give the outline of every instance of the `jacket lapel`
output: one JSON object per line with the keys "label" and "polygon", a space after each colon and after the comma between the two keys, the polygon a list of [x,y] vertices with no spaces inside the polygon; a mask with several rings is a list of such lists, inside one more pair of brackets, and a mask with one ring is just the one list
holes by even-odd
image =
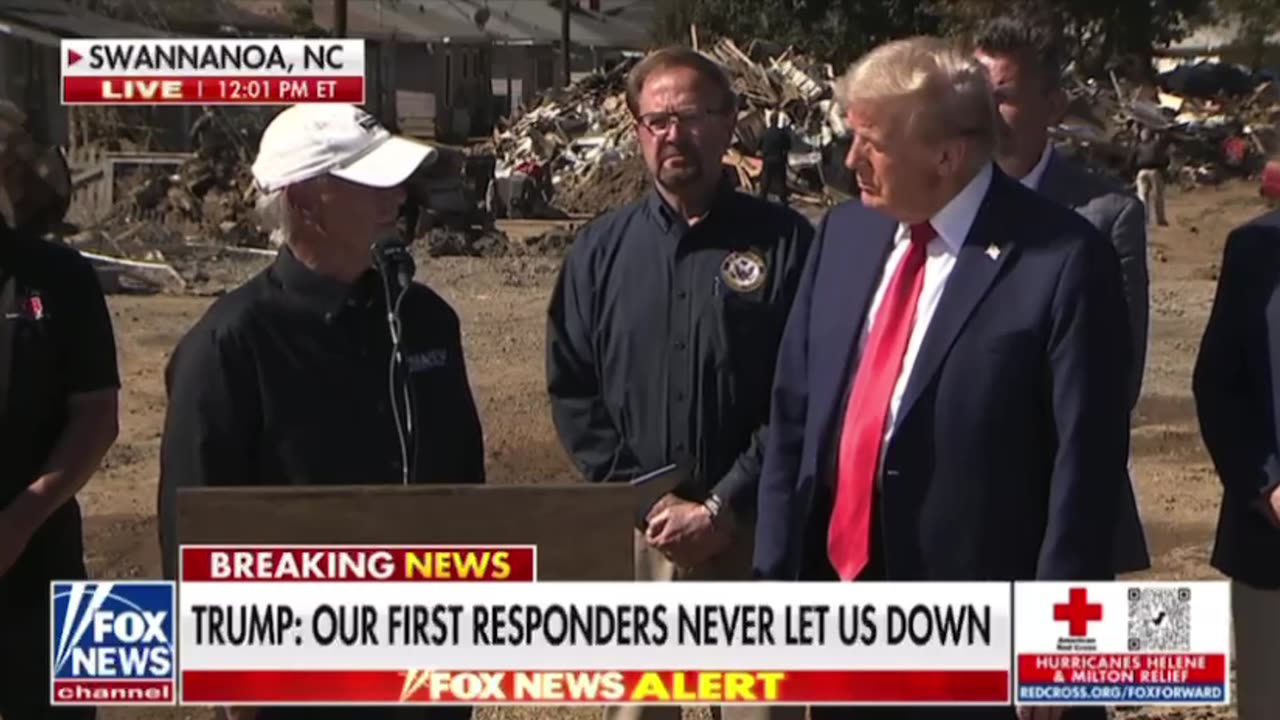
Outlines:
{"label": "jacket lapel", "polygon": [[838,250],[832,253],[834,261],[826,269],[835,274],[829,285],[830,293],[824,300],[825,320],[822,326],[815,329],[815,348],[830,348],[817,359],[822,365],[820,385],[815,386],[815,397],[826,398],[828,418],[834,416],[836,426],[841,422],[849,385],[858,355],[858,341],[872,299],[898,226],[896,221],[877,213],[868,213],[869,221],[850,225],[847,231],[854,236],[833,238]]}
{"label": "jacket lapel", "polygon": [[960,332],[1016,248],[1002,240],[1007,236],[999,231],[1003,214],[999,201],[1008,188],[1003,183],[1012,182],[997,171],[958,256],[919,351],[899,409],[898,418],[905,418],[915,402],[936,374]]}

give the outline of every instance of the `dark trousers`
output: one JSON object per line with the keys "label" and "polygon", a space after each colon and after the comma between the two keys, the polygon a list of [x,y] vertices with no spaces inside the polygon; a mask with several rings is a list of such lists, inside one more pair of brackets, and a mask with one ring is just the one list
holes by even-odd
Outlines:
{"label": "dark trousers", "polygon": [[[810,710],[810,720],[1017,720],[1016,711],[1011,707],[948,707],[812,706]],[[816,492],[812,521],[806,530],[804,556],[800,579],[814,581],[833,581],[839,579],[828,559],[826,540],[833,500],[830,487],[823,482]],[[879,499],[877,495],[873,500],[872,512],[870,557],[867,565],[858,577],[858,581],[882,581],[887,579],[881,530]],[[1064,715],[1064,720],[1107,720],[1106,708],[1075,708]]]}
{"label": "dark trousers", "polygon": [[781,163],[773,164],[766,161],[763,165],[761,174],[758,194],[760,198],[765,199],[771,194],[779,197],[783,205],[789,205],[789,192],[786,175],[786,165]]}
{"label": "dark trousers", "polygon": [[97,715],[95,707],[51,707],[50,660],[51,642],[49,592],[46,586],[43,592],[25,589],[17,598],[10,597],[0,604],[0,717],[4,720],[95,720]]}

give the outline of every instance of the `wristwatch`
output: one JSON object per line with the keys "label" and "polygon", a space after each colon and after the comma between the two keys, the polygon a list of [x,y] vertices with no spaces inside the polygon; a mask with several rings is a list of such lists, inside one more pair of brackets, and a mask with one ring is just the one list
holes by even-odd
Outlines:
{"label": "wristwatch", "polygon": [[704,507],[708,510],[711,522],[713,527],[719,528],[730,525],[731,516],[731,512],[718,495],[712,493],[703,503]]}

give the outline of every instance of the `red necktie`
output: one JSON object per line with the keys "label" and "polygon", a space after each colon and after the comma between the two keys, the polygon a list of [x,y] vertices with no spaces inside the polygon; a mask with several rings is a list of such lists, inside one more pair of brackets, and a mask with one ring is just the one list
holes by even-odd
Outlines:
{"label": "red necktie", "polygon": [[846,408],[838,455],[835,500],[828,533],[828,552],[830,561],[842,580],[852,580],[866,566],[869,555],[872,495],[889,408],[914,323],[917,302],[923,283],[927,244],[937,235],[929,223],[911,226],[910,246],[900,262],[878,308],[853,379],[853,385]]}

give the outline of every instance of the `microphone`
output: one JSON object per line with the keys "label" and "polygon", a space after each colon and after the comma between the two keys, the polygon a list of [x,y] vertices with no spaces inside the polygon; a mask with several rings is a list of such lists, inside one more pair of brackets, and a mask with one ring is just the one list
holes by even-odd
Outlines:
{"label": "microphone", "polygon": [[388,392],[394,418],[401,456],[402,483],[407,485],[412,477],[411,466],[417,449],[413,418],[414,407],[412,385],[403,374],[401,345],[403,339],[400,312],[401,303],[411,285],[415,272],[415,263],[405,243],[397,237],[387,237],[372,243],[371,252],[375,268],[382,277],[392,349],[388,371]]}
{"label": "microphone", "polygon": [[389,282],[394,279],[398,282],[397,291],[403,291],[411,285],[416,269],[415,263],[405,243],[400,239],[394,236],[381,239],[372,244],[371,251],[375,267],[383,277],[385,282]]}

